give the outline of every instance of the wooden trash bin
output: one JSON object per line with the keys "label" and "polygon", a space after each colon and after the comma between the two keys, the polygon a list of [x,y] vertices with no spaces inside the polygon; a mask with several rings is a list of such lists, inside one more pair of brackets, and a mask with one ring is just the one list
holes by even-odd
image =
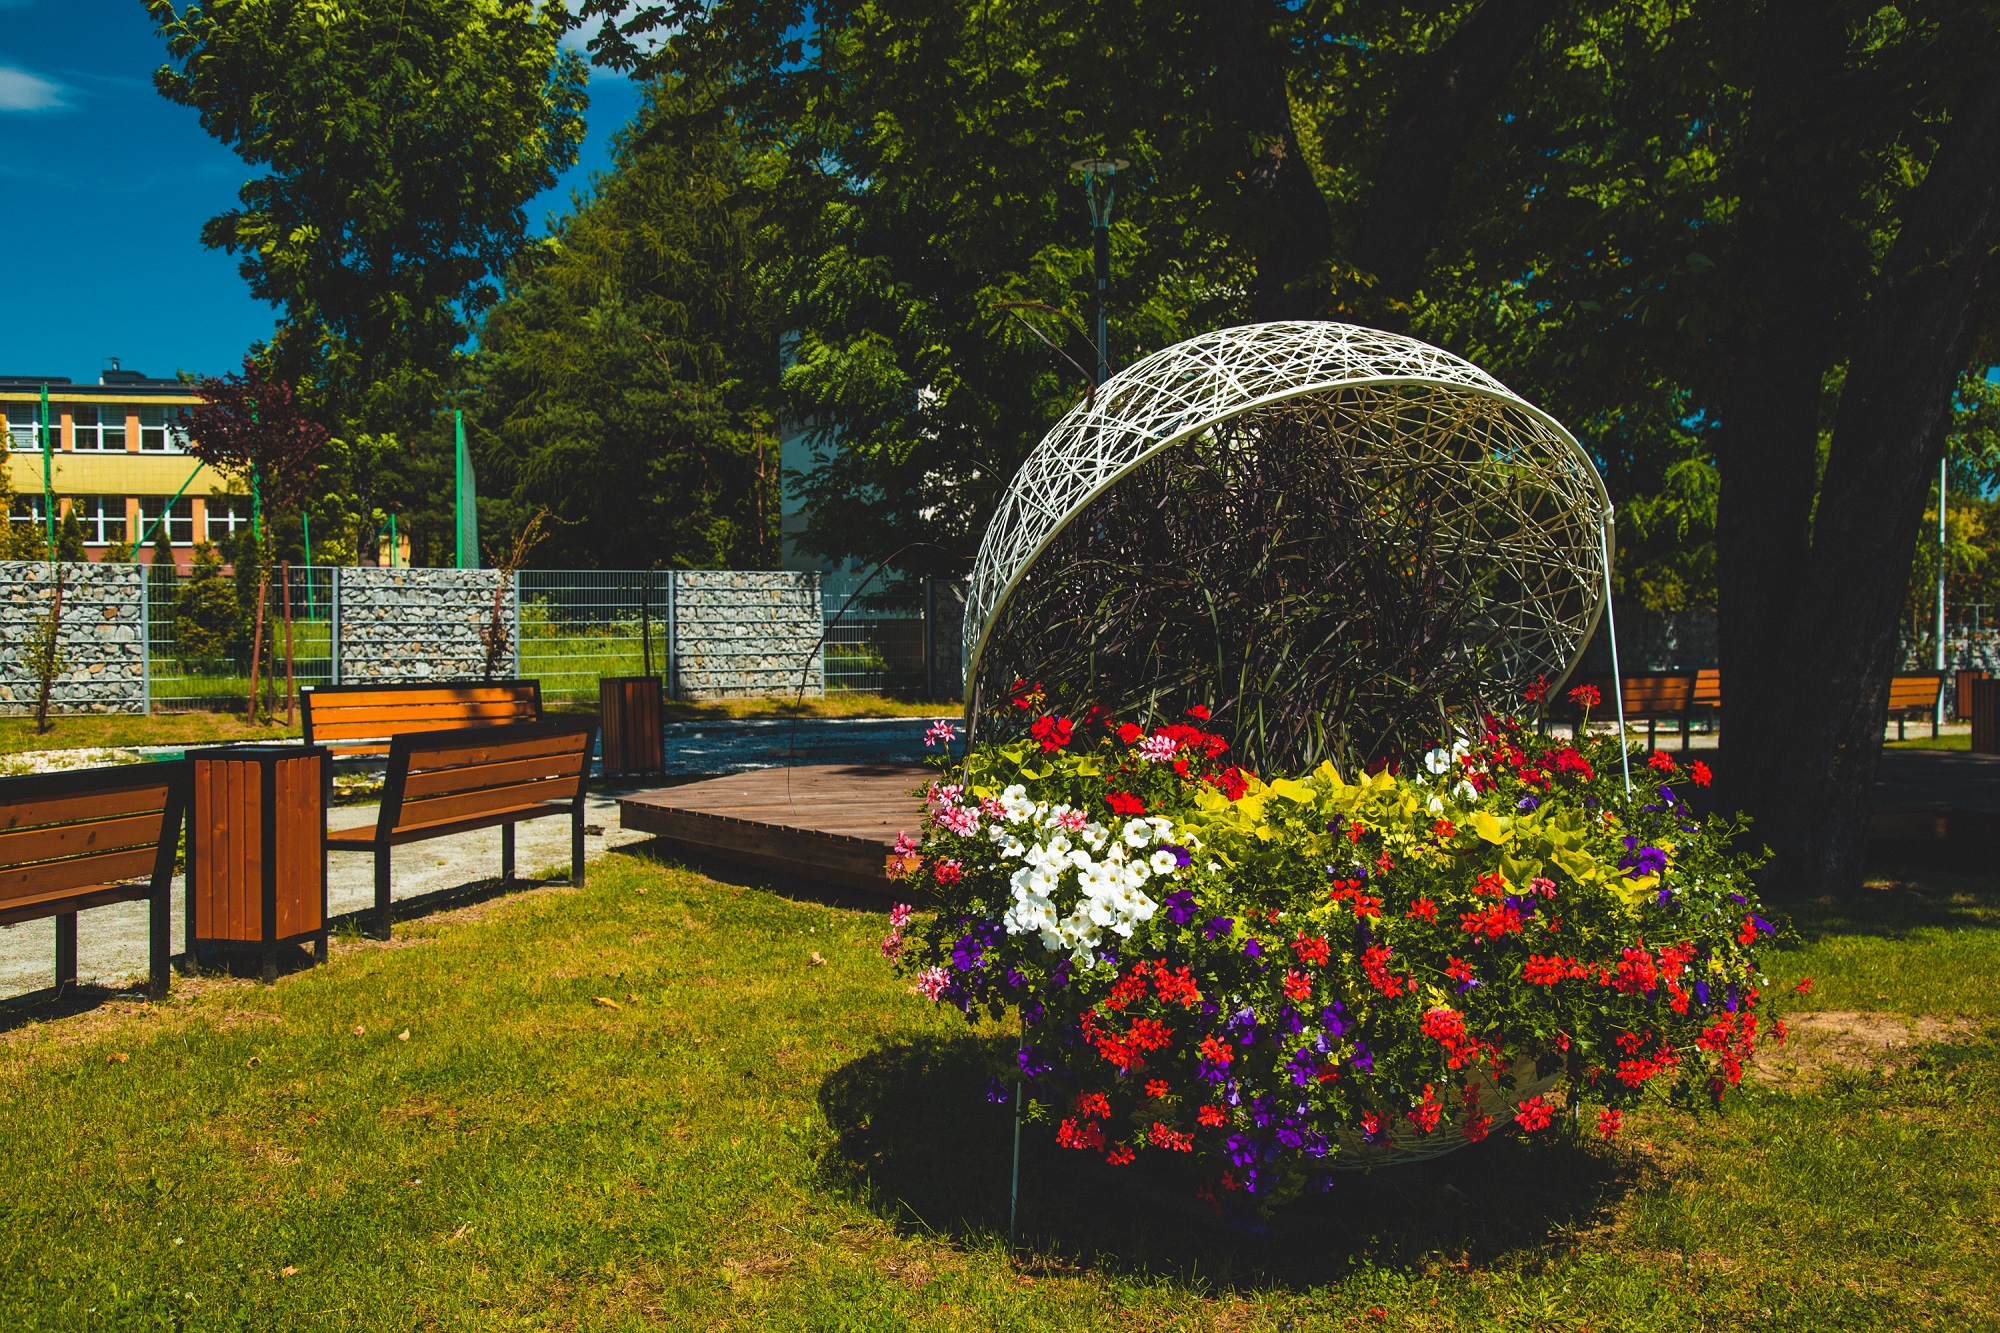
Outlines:
{"label": "wooden trash bin", "polygon": [[1973,682],[1987,678],[1987,672],[1979,669],[1961,670],[1955,672],[1953,721],[1969,721],[1971,714],[1971,687]]}
{"label": "wooden trash bin", "polygon": [[315,962],[325,963],[327,943],[326,793],[329,786],[329,752],[318,746],[231,746],[191,752],[193,799],[187,850],[186,949],[191,962],[205,952],[259,952],[265,982],[275,981],[278,947],[312,940]]}
{"label": "wooden trash bin", "polygon": [[600,678],[599,689],[602,774],[664,775],[664,744],[661,681],[654,675]]}
{"label": "wooden trash bin", "polygon": [[2000,754],[2000,679],[1977,679],[1966,682],[1971,728],[1970,749],[1973,753]]}

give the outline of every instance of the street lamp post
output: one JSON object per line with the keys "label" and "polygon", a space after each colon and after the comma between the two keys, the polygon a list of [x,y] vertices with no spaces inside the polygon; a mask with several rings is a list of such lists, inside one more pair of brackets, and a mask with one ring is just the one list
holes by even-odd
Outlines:
{"label": "street lamp post", "polygon": [[1129,168],[1130,163],[1124,159],[1093,157],[1072,162],[1072,169],[1083,174],[1093,230],[1094,264],[1097,290],[1096,341],[1097,358],[1096,383],[1101,385],[1109,378],[1108,339],[1109,223],[1115,195],[1114,178],[1119,171]]}
{"label": "street lamp post", "polygon": [[[1938,540],[1934,666],[1941,674],[1946,668],[1946,561],[1948,542],[1946,518],[1946,504],[1948,477],[1948,459],[1940,458],[1938,505]],[[1943,693],[1940,689],[1936,706],[1936,725],[1942,726],[1944,712]]]}

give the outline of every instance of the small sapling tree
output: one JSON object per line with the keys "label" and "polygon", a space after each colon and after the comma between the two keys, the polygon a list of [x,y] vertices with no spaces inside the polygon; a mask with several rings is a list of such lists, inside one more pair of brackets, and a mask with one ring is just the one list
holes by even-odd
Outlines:
{"label": "small sapling tree", "polygon": [[264,638],[264,614],[268,594],[272,526],[266,512],[290,514],[300,509],[329,435],[325,427],[306,416],[289,381],[268,377],[253,356],[245,356],[242,374],[199,378],[194,390],[201,402],[184,417],[190,437],[189,450],[214,468],[246,478],[251,490],[259,572],[254,617],[247,715],[255,717],[257,683]]}

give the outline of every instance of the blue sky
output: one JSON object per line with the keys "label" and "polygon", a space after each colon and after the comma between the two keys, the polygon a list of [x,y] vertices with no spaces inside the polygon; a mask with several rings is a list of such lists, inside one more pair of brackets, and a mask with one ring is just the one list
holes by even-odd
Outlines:
{"label": "blue sky", "polygon": [[[234,205],[236,189],[251,175],[236,156],[202,132],[195,112],[166,103],[151,86],[165,53],[140,0],[0,0],[0,251],[7,275],[0,282],[0,374],[59,375],[90,382],[113,355],[127,368],[162,377],[182,368],[211,374],[236,369],[249,344],[271,333],[273,310],[250,296],[229,255],[203,249],[197,236],[204,220]],[[536,231],[608,162],[609,138],[637,110],[637,89],[621,78],[593,70],[587,141],[578,167],[528,209]]]}

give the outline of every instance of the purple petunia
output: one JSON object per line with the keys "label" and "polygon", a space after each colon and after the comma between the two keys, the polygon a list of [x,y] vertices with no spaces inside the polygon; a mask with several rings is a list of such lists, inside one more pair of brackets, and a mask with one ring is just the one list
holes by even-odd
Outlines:
{"label": "purple petunia", "polygon": [[1177,925],[1187,925],[1196,914],[1194,894],[1189,890],[1181,890],[1168,896],[1163,905],[1168,919]]}
{"label": "purple petunia", "polygon": [[1234,919],[1226,917],[1217,917],[1212,919],[1203,927],[1203,937],[1211,942],[1228,936],[1233,933]]}

